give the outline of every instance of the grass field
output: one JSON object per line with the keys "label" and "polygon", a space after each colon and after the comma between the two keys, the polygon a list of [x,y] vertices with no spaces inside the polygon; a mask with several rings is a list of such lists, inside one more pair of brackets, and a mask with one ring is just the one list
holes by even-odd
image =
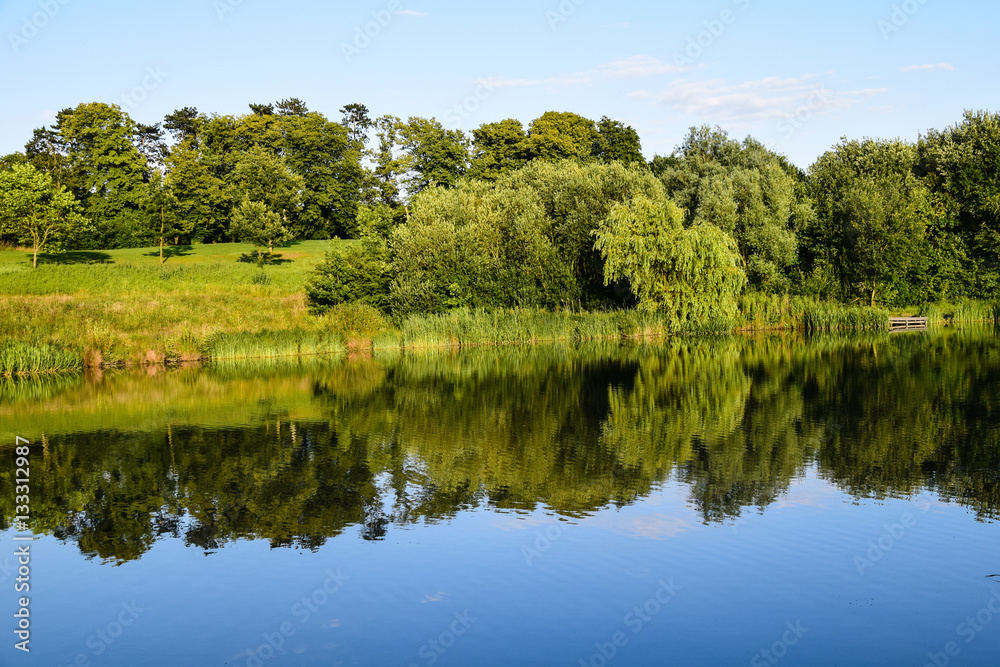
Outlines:
{"label": "grass field", "polygon": [[308,316],[303,289],[308,272],[336,241],[303,241],[277,249],[271,262],[260,268],[252,261],[253,247],[245,244],[219,244],[167,247],[167,261],[160,265],[157,248],[74,252],[42,256],[37,269],[31,267],[29,252],[0,250],[0,346],[7,346],[9,364],[13,343],[64,348],[77,352],[87,364],[124,364],[200,358],[213,340],[223,335],[288,330],[315,331],[323,327],[323,319]]}

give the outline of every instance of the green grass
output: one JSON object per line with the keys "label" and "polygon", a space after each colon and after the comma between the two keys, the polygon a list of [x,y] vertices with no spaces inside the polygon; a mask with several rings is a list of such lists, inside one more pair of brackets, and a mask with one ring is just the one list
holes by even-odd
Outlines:
{"label": "green grass", "polygon": [[166,262],[160,265],[157,248],[75,252],[43,257],[37,269],[31,269],[30,254],[22,251],[0,251],[0,343],[38,339],[72,351],[90,365],[119,365],[202,358],[215,345],[235,353],[233,336],[246,335],[250,347],[260,348],[262,332],[294,330],[314,333],[318,338],[298,342],[298,349],[319,350],[330,346],[322,341],[324,321],[308,315],[304,295],[305,278],[333,244],[351,243],[340,241],[304,241],[276,249],[272,262],[262,267],[244,260],[253,255],[253,247],[245,244],[210,244],[173,248]]}
{"label": "green grass", "polygon": [[0,346],[0,376],[9,378],[16,376],[46,373],[55,373],[82,370],[84,358],[72,350],[56,345],[44,343],[34,344],[18,341],[1,341]]}

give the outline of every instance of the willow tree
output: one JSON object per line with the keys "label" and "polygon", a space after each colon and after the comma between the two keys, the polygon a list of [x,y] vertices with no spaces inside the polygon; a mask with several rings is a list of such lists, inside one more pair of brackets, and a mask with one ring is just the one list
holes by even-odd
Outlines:
{"label": "willow tree", "polygon": [[627,202],[616,204],[607,220],[595,230],[596,246],[605,260],[605,281],[628,280],[639,301],[639,309],[666,314],[675,328],[704,325],[734,317],[737,309],[737,298],[747,283],[735,241],[715,226],[708,224],[697,224],[688,228],[683,227],[683,212],[671,201],[661,204],[641,195]]}

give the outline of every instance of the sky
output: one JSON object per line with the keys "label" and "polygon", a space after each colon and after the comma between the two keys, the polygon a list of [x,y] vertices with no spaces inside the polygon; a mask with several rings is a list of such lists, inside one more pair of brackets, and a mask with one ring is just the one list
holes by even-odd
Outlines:
{"label": "sky", "polygon": [[295,97],[335,121],[346,103],[364,103],[373,115],[436,117],[446,128],[467,130],[512,117],[527,125],[546,111],[571,111],[595,120],[607,116],[636,128],[646,157],[671,154],[692,126],[717,125],[737,139],[752,135],[804,169],[843,138],[901,138],[915,142],[922,133],[959,123],[965,109],[999,111],[1000,53],[996,40],[1000,3],[966,0],[857,0],[814,3],[773,0],[714,0],[707,2],[615,0],[507,0],[503,2],[452,2],[441,0],[312,1],[296,0],[0,0],[0,155],[22,150],[34,128],[53,124],[57,110],[95,101],[119,104],[134,120],[152,125],[177,108],[192,106],[205,113],[247,114],[249,105]]}

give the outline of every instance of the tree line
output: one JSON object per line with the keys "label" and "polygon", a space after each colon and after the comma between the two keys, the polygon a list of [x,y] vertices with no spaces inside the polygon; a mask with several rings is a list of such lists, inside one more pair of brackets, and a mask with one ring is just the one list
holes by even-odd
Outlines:
{"label": "tree line", "polygon": [[804,171],[751,137],[738,141],[719,128],[692,128],[672,154],[644,160],[637,131],[605,116],[597,122],[569,112],[547,112],[526,126],[514,118],[485,124],[467,134],[426,118],[373,117],[363,104],[347,104],[336,122],[293,98],[272,104],[252,104],[246,115],[207,114],[186,106],[153,125],[139,124],[115,105],[89,103],[59,112],[53,125],[37,129],[23,151],[0,158],[0,241],[42,249],[103,249],[171,244],[247,241],[261,250],[292,239],[352,238],[362,243],[332,253],[309,284],[310,303],[316,311],[344,301],[362,301],[396,314],[460,307],[629,305],[676,312],[681,319],[698,317],[709,302],[727,310],[744,290],[893,305],[972,297],[992,297],[1000,280],[1000,114],[968,111],[956,125],[920,136],[917,141],[844,138]]}

